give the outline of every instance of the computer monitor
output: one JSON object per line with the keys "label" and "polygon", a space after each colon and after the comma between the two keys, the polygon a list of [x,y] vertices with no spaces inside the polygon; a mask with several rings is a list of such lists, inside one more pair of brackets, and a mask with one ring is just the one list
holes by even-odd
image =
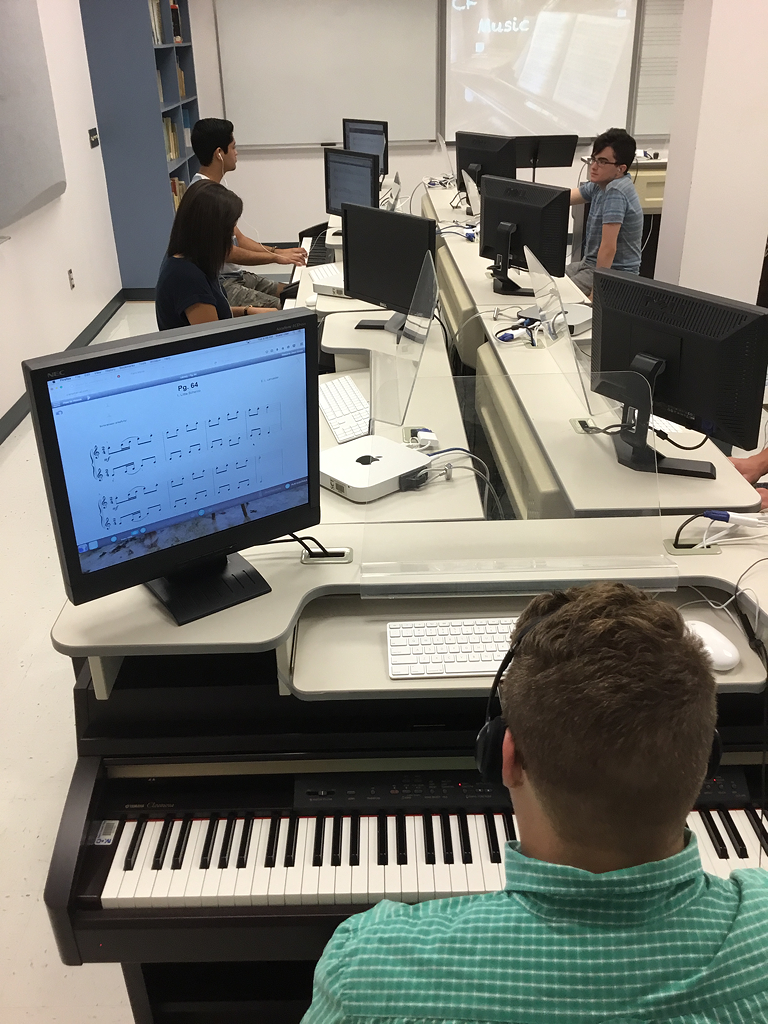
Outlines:
{"label": "computer monitor", "polygon": [[516,136],[515,141],[516,163],[518,169],[532,167],[532,180],[535,181],[537,168],[544,167],[568,167],[572,166],[578,141],[578,135],[548,135],[544,136]]}
{"label": "computer monitor", "polygon": [[466,171],[479,187],[483,176],[487,174],[507,178],[516,178],[516,159],[515,138],[486,134],[457,131],[455,135],[456,143],[456,172],[457,182],[461,189],[463,180],[462,171]]}
{"label": "computer monitor", "polygon": [[118,341],[24,361],[23,367],[66,592],[75,605],[146,582],[180,624],[270,591],[268,582],[237,551],[317,524],[320,520],[316,316],[303,309],[224,321]]}
{"label": "computer monitor", "polygon": [[326,213],[341,216],[342,203],[348,203],[378,208],[379,198],[379,157],[375,154],[358,153],[329,147],[324,150]]}
{"label": "computer monitor", "polygon": [[342,121],[343,133],[343,146],[344,150],[360,153],[376,154],[379,158],[379,173],[385,176],[388,172],[388,122],[346,118]]}
{"label": "computer monitor", "polygon": [[526,270],[524,246],[529,248],[553,277],[562,277],[565,272],[565,256],[567,241],[570,205],[570,189],[487,175],[481,181],[480,256],[493,260],[494,291],[501,294],[533,295],[533,289],[524,289],[508,277],[509,265]]}
{"label": "computer monitor", "polygon": [[412,215],[344,204],[342,210],[344,289],[348,296],[394,311],[399,315],[387,321],[388,329],[396,331],[401,329],[408,313],[423,266],[425,254],[429,251],[435,261],[436,225],[434,220]]}
{"label": "computer monitor", "polygon": [[768,362],[768,309],[612,270],[596,270],[594,276],[592,343],[592,390],[624,404],[621,431],[613,436],[619,463],[640,471],[715,478],[714,466],[701,460],[673,459],[658,454],[646,443],[651,412],[716,439],[750,451],[758,445],[762,402]]}

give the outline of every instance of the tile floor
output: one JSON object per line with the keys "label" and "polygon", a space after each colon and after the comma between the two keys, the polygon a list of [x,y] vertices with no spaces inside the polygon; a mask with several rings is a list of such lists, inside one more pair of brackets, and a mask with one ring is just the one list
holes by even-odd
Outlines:
{"label": "tile floor", "polygon": [[[72,708],[73,673],[68,659],[52,650],[49,631],[65,599],[31,424],[28,417],[0,447],[0,486],[7,497],[0,508],[0,526],[6,538],[0,550],[0,695],[3,710],[0,719],[0,1021],[12,1024],[87,1024],[129,1024],[133,1021],[118,965],[88,965],[72,968],[61,965],[41,897],[56,832],[76,757]],[[154,304],[134,302],[124,305],[101,332],[100,342],[155,331]]]}

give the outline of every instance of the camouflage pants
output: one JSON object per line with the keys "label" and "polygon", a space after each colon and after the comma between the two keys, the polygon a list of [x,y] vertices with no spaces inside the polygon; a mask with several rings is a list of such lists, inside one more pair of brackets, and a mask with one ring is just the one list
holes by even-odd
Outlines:
{"label": "camouflage pants", "polygon": [[221,284],[231,306],[247,306],[280,308],[280,301],[277,295],[278,283],[250,272],[243,271],[237,276],[226,276],[221,278]]}

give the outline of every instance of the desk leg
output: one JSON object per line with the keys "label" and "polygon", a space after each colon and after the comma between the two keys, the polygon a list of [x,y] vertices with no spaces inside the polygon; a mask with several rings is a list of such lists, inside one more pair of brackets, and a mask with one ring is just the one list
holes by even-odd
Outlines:
{"label": "desk leg", "polygon": [[108,700],[123,661],[122,655],[112,657],[89,657],[88,660],[92,678],[95,697],[99,700]]}

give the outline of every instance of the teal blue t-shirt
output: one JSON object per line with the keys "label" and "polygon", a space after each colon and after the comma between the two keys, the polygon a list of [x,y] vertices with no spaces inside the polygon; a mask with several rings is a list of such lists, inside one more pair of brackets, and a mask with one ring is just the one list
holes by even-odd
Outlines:
{"label": "teal blue t-shirt", "polygon": [[639,198],[629,173],[611,182],[604,189],[593,182],[582,183],[578,188],[585,201],[591,203],[587,226],[584,259],[587,264],[596,265],[597,255],[601,243],[603,224],[622,224],[618,234],[616,254],[611,268],[637,274],[640,267],[643,224],[643,214]]}

